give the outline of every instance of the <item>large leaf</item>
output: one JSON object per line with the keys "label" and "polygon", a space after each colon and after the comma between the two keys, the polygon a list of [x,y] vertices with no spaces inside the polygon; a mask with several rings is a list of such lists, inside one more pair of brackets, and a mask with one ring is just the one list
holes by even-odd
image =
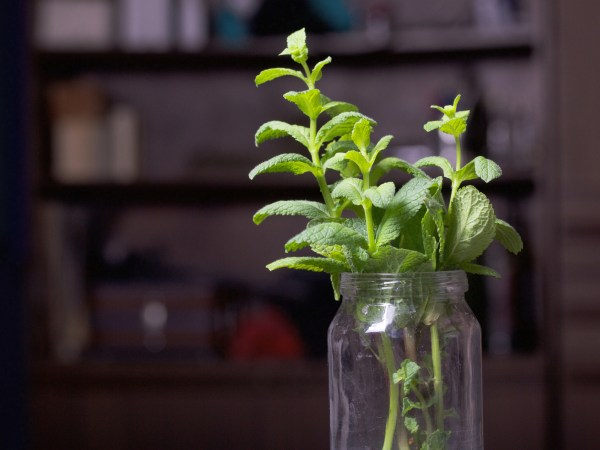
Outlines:
{"label": "large leaf", "polygon": [[361,119],[367,119],[372,126],[376,125],[375,121],[358,112],[349,111],[351,112],[343,112],[334,117],[324,124],[319,130],[316,137],[318,144],[320,145],[351,132],[356,122]]}
{"label": "large leaf", "polygon": [[257,131],[255,135],[255,145],[257,146],[266,141],[289,136],[295,139],[308,149],[309,145],[309,129],[305,127],[291,124],[277,120],[264,123]]}
{"label": "large leaf", "polygon": [[336,222],[327,222],[317,224],[306,229],[289,240],[285,245],[285,249],[287,252],[299,250],[308,246],[318,245],[319,246],[332,246],[337,245],[347,247],[359,247],[366,248],[367,244],[366,240],[361,234],[356,231],[351,229],[346,226]]}
{"label": "large leaf", "polygon": [[493,269],[489,267],[473,263],[464,263],[458,267],[466,272],[478,275],[491,276],[496,278],[500,278],[499,273]]}
{"label": "large leaf", "polygon": [[438,156],[429,156],[421,159],[414,163],[414,166],[419,168],[423,167],[432,166],[436,166],[442,169],[443,174],[445,178],[452,179],[454,171],[450,163],[446,158]]}
{"label": "large leaf", "polygon": [[446,242],[443,254],[443,265],[445,269],[457,267],[461,264],[470,262],[482,254],[492,242],[496,233],[495,215],[491,204],[487,197],[472,186],[467,186],[458,190],[451,205],[447,218],[447,227]]}
{"label": "large leaf", "polygon": [[416,177],[429,178],[429,176],[422,170],[416,167],[412,164],[402,159],[395,157],[389,157],[383,159],[373,166],[371,174],[371,182],[375,183],[382,177],[393,170],[399,170]]}
{"label": "large leaf", "polygon": [[391,273],[400,273],[418,270],[426,265],[429,267],[427,256],[419,252],[406,249],[400,249],[395,247],[384,245],[377,250],[367,262],[364,270],[368,272]]}
{"label": "large leaf", "polygon": [[275,261],[267,265],[268,270],[274,270],[284,268],[306,270],[316,272],[325,272],[331,274],[344,272],[349,270],[348,266],[342,262],[328,258],[316,257],[287,257]]}
{"label": "large leaf", "polygon": [[258,86],[269,81],[285,76],[292,76],[304,80],[303,74],[299,71],[287,68],[272,68],[261,71],[256,77],[255,82],[256,86]]}
{"label": "large leaf", "polygon": [[499,177],[502,175],[502,170],[498,164],[493,161],[482,156],[477,156],[473,161],[476,174],[484,181],[487,182]]}
{"label": "large leaf", "polygon": [[266,205],[254,214],[253,219],[254,223],[259,224],[269,216],[278,215],[292,216],[293,215],[300,215],[312,220],[317,219],[327,219],[329,215],[326,205],[318,202],[305,200],[282,200]]}
{"label": "large leaf", "polygon": [[500,244],[510,252],[514,254],[518,253],[522,250],[523,246],[523,242],[521,237],[517,231],[508,223],[500,219],[496,218],[496,233],[495,237],[500,243]]}
{"label": "large leaf", "polygon": [[314,167],[309,159],[301,155],[293,153],[285,153],[274,157],[257,165],[249,174],[249,178],[252,179],[257,175],[265,173],[278,173],[287,172],[299,175],[308,172],[314,173]]}

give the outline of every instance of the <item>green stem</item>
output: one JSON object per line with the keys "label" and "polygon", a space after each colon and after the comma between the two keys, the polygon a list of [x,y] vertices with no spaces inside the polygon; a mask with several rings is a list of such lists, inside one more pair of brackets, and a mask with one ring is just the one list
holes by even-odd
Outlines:
{"label": "green stem", "polygon": [[316,143],[317,127],[317,119],[311,119],[310,122],[309,149],[314,167],[318,170],[314,174],[318,184],[321,193],[330,215],[335,217],[336,210],[329,186],[324,175],[319,153],[319,148]]}
{"label": "green stem", "polygon": [[367,200],[363,206],[365,217],[367,231],[369,251],[372,255],[377,249],[377,244],[375,238],[375,229],[372,214],[372,207],[371,202]]}
{"label": "green stem", "polygon": [[[384,333],[382,333],[383,358],[387,370],[389,390],[389,410],[386,425],[384,441],[382,450],[392,450],[398,414],[399,395],[400,397],[399,385],[393,382],[393,376],[396,366],[395,359],[391,343],[389,337]],[[409,450],[408,443],[405,439],[401,439],[400,446],[400,450]],[[402,442],[406,441],[406,445]]]}
{"label": "green stem", "polygon": [[[455,138],[456,154],[456,162],[455,171],[459,171],[462,166],[462,151],[461,146],[460,137],[456,136]],[[451,194],[449,204],[449,209],[451,210],[453,206],[453,200],[457,191],[460,186],[460,183],[455,176],[452,180]]]}
{"label": "green stem", "polygon": [[434,378],[433,377],[434,389],[434,394],[436,401],[436,428],[443,431],[444,427],[444,410],[443,387],[443,380],[441,364],[441,353],[438,328],[434,322],[430,327],[431,337],[431,343]]}

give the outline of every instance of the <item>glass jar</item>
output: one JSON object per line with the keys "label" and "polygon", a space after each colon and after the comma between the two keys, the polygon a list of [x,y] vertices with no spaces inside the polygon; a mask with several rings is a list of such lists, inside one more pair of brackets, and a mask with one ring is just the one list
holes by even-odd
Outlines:
{"label": "glass jar", "polygon": [[343,274],[341,281],[342,303],[329,328],[328,343],[330,406],[331,450],[483,450],[481,384],[481,329],[464,298],[468,285],[464,271],[441,272],[392,274]]}

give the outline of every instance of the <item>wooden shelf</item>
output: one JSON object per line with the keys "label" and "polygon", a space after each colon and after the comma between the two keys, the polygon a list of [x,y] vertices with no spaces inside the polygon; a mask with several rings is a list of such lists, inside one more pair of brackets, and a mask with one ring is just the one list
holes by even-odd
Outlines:
{"label": "wooden shelf", "polygon": [[[46,200],[56,200],[71,204],[84,203],[119,205],[146,204],[191,205],[206,205],[243,204],[255,202],[265,202],[283,199],[319,199],[319,192],[315,186],[247,183],[248,184],[232,183],[225,184],[193,182],[143,182],[128,184],[101,183],[65,184],[51,182],[43,185],[38,193]],[[477,187],[489,195],[494,194],[509,198],[525,197],[534,193],[535,183],[530,177],[505,177],[487,184],[478,182]]]}
{"label": "wooden shelf", "polygon": [[[420,29],[394,32],[386,42],[371,42],[364,33],[348,33],[337,35],[311,36],[311,60],[331,55],[335,59],[336,65],[369,66],[377,65],[452,62],[472,62],[476,60],[506,58],[530,58],[536,45],[528,30],[520,27],[509,28],[505,31],[490,33],[472,27],[441,30]],[[50,77],[61,77],[73,75],[83,71],[122,72],[148,71],[155,72],[178,71],[260,69],[280,62],[285,65],[289,60],[276,56],[282,49],[283,36],[254,38],[235,47],[228,47],[215,42],[201,52],[191,53],[172,51],[164,53],[128,52],[111,49],[104,51],[53,51],[39,50],[36,54],[36,60],[40,71]]]}

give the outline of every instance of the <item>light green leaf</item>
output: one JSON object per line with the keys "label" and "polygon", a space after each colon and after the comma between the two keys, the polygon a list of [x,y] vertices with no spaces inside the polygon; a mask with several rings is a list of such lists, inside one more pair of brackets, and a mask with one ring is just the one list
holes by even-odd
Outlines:
{"label": "light green leaf", "polygon": [[275,215],[286,215],[284,216],[298,215],[306,217],[311,220],[316,219],[325,219],[329,218],[329,213],[325,204],[313,201],[303,200],[282,200],[266,205],[254,214],[253,219],[254,223],[258,225],[268,217]]}
{"label": "light green leaf", "polygon": [[252,179],[257,175],[265,173],[279,173],[288,172],[297,175],[309,172],[314,173],[314,167],[309,159],[301,155],[293,153],[285,153],[274,157],[257,165],[249,174],[249,178]]}
{"label": "light green leaf", "polygon": [[313,83],[314,83],[320,80],[322,75],[322,70],[324,66],[332,62],[332,57],[328,57],[316,63],[311,73],[311,75]]}
{"label": "light green leaf", "polygon": [[303,80],[305,79],[302,73],[299,71],[287,68],[272,68],[261,71],[256,77],[255,80],[256,87],[260,85],[275,79],[285,76],[292,76]]}
{"label": "light green leaf", "polygon": [[521,237],[517,231],[509,224],[503,220],[496,218],[496,232],[495,239],[499,241],[502,246],[511,253],[516,254],[520,252],[523,248],[523,242]]}
{"label": "light green leaf", "polygon": [[404,424],[406,428],[409,432],[410,433],[414,435],[415,434],[419,431],[419,426],[418,422],[415,418],[411,417],[405,417],[404,420]]}
{"label": "light green leaf", "polygon": [[380,208],[385,209],[393,199],[395,192],[395,186],[393,182],[386,182],[377,187],[372,187],[368,189],[364,192],[364,196],[370,200],[374,206]]}
{"label": "light green leaf", "polygon": [[306,229],[289,240],[285,245],[285,249],[287,252],[299,250],[308,246],[319,245],[333,246],[338,245],[350,248],[357,247],[367,248],[367,243],[363,236],[357,232],[337,222],[320,223]]}
{"label": "light green leaf", "polygon": [[404,160],[396,157],[389,157],[383,159],[373,166],[371,174],[371,182],[374,183],[378,181],[382,177],[393,170],[399,170],[415,177],[430,178],[425,172]]}
{"label": "light green leaf", "polygon": [[455,117],[444,122],[443,125],[439,127],[439,130],[445,133],[453,136],[458,137],[465,132],[467,127],[467,123],[466,119],[459,117]]}
{"label": "light green leaf", "polygon": [[483,253],[493,240],[496,233],[495,216],[492,206],[487,197],[472,186],[467,186],[458,190],[451,205],[447,218],[447,226],[446,243],[443,255],[443,265],[445,269],[451,268],[472,261]]}
{"label": "light green leaf", "polygon": [[418,382],[419,378],[419,374],[421,367],[415,362],[408,358],[407,358],[402,361],[399,369],[393,374],[393,382],[397,384],[401,382],[403,386],[403,390],[407,393],[415,387]]}
{"label": "light green leaf", "polygon": [[320,145],[351,132],[356,122],[361,119],[366,119],[374,126],[376,122],[364,115],[358,112],[351,112],[343,112],[337,115],[324,124],[319,130],[316,137],[317,143]]}
{"label": "light green leaf", "polygon": [[257,131],[255,137],[255,145],[257,146],[266,141],[289,136],[301,143],[304,147],[309,148],[309,129],[305,127],[294,125],[285,122],[273,120],[263,124]]}
{"label": "light green leaf", "polygon": [[361,172],[364,174],[369,172],[371,165],[369,162],[361,152],[353,150],[348,152],[344,155],[344,159],[349,160],[355,163]]}
{"label": "light green leaf", "polygon": [[370,153],[370,160],[372,163],[376,159],[380,152],[386,149],[393,138],[393,136],[391,135],[387,135],[383,137],[382,137],[373,148]]}
{"label": "light green leaf", "polygon": [[428,435],[426,440],[422,445],[420,450],[446,450],[446,444],[450,436],[451,432],[440,429],[436,429],[434,432]]}
{"label": "light green leaf", "polygon": [[291,91],[284,94],[283,97],[287,100],[293,103],[307,116],[312,119],[316,119],[322,113],[322,101],[320,91],[317,89],[310,89],[302,92]]}
{"label": "light green leaf", "polygon": [[482,156],[478,156],[473,160],[474,164],[474,168],[476,173],[481,179],[487,183],[496,178],[500,177],[502,174],[502,170],[498,164],[493,161]]}
{"label": "light green leaf", "polygon": [[326,112],[330,117],[334,117],[344,112],[358,112],[358,107],[352,104],[346,102],[340,101],[333,101],[322,95],[324,101],[322,101],[323,105],[323,112]]}
{"label": "light green leaf", "polygon": [[411,410],[416,409],[422,409],[421,405],[407,397],[403,397],[402,410],[401,412],[402,416],[406,416]]}
{"label": "light green leaf", "polygon": [[442,120],[438,120],[436,121],[431,121],[427,122],[424,126],[424,130],[428,132],[439,129],[444,123]]}
{"label": "light green leaf", "polygon": [[366,155],[366,151],[370,144],[370,137],[373,130],[370,122],[366,119],[359,119],[354,125],[351,136],[352,140],[363,154]]}
{"label": "light green leaf", "polygon": [[306,270],[315,272],[338,273],[345,272],[349,270],[347,265],[339,261],[327,258],[317,257],[287,257],[275,261],[267,265],[267,267],[270,271],[284,268]]}
{"label": "light green leaf", "polygon": [[474,274],[478,275],[491,276],[496,278],[500,278],[500,274],[492,268],[485,266],[473,263],[465,263],[460,265],[460,269],[464,270],[465,272]]}
{"label": "light green leaf", "polygon": [[353,204],[358,205],[362,204],[364,199],[362,191],[362,180],[355,178],[346,178],[337,183],[331,194],[333,198],[343,198],[348,200],[352,202]]}
{"label": "light green leaf", "polygon": [[429,192],[428,190],[433,181],[425,178],[412,178],[399,189],[394,198],[388,207],[381,221],[376,233],[376,240],[378,245],[382,245],[390,242],[399,236],[403,227],[421,208],[425,199]]}
{"label": "light green leaf", "polygon": [[306,43],[306,36],[305,29],[303,28],[291,34],[287,37],[287,48],[282,51],[279,55],[290,55],[295,62],[300,63],[306,62],[308,58],[308,49]]}
{"label": "light green leaf", "polygon": [[442,169],[444,177],[451,179],[453,175],[454,171],[451,164],[446,158],[438,156],[429,156],[421,159],[414,163],[414,166],[418,168],[429,166],[436,166]]}

